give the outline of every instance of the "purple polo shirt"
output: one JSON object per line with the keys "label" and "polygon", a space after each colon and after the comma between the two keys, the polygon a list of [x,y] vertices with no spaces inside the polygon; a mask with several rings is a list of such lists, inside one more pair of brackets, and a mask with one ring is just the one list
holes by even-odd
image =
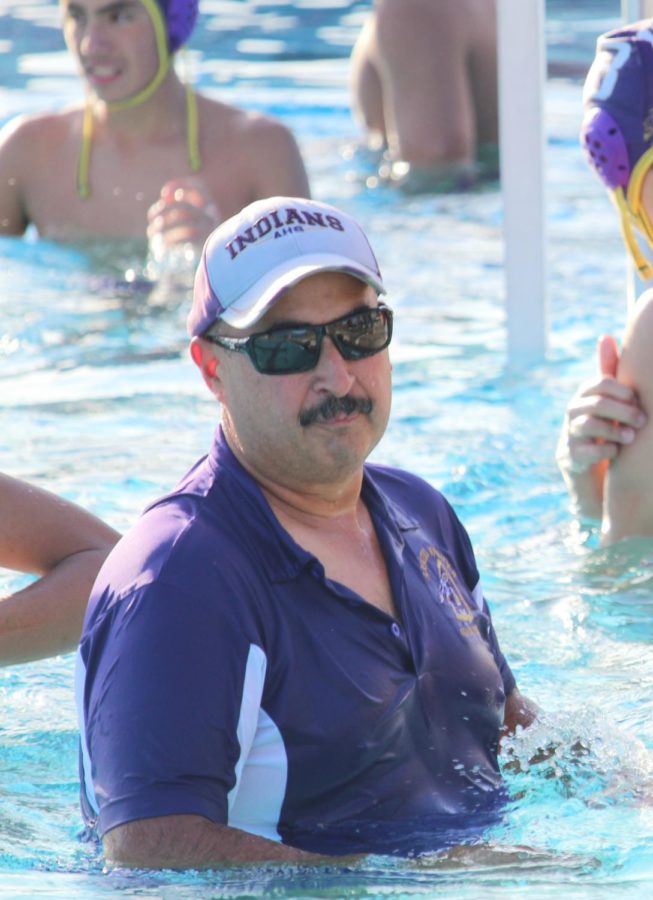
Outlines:
{"label": "purple polo shirt", "polygon": [[366,464],[362,491],[384,555],[399,617],[397,621],[343,585],[327,578],[319,560],[301,548],[278,522],[256,483],[237,462],[219,430],[209,455],[198,462],[171,493],[153,504],[111,553],[94,586],[78,655],[77,688],[81,730],[82,807],[87,823],[101,834],[133,819],[190,813],[284,843],[324,853],[378,852],[407,854],[437,849],[470,836],[496,818],[506,797],[495,754],[506,698],[516,684],[495,637],[468,536],[445,498],[424,481],[401,470]]}

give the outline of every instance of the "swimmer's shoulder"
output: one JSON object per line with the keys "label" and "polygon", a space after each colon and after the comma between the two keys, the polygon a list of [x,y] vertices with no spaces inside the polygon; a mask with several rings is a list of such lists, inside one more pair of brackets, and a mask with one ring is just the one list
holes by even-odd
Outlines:
{"label": "swimmer's shoulder", "polygon": [[297,142],[290,128],[278,119],[266,114],[240,108],[201,96],[198,103],[201,130],[212,146],[220,147],[233,159],[238,159],[241,171],[250,173],[252,178],[259,182],[253,189],[252,199],[275,194],[290,196],[309,196],[309,189],[305,168]]}
{"label": "swimmer's shoulder", "polygon": [[198,112],[201,126],[210,136],[233,143],[255,139],[270,141],[292,138],[291,130],[279,120],[267,114],[240,108],[199,94],[198,99]]}
{"label": "swimmer's shoulder", "polygon": [[51,152],[73,136],[77,137],[81,133],[82,121],[82,107],[71,107],[71,108],[55,112],[50,111],[31,114],[21,114],[9,120],[0,130],[0,154],[14,152],[20,158],[32,158],[38,151]]}

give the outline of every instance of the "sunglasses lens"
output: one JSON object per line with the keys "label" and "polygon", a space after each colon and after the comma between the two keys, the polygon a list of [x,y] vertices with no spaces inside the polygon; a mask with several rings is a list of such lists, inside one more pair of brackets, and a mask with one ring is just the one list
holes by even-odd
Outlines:
{"label": "sunglasses lens", "polygon": [[253,359],[258,370],[265,374],[280,374],[307,371],[314,367],[317,363],[319,352],[317,335],[314,329],[306,328],[279,330],[258,335],[252,338],[251,346]]}
{"label": "sunglasses lens", "polygon": [[334,324],[328,329],[328,333],[332,336],[344,358],[354,360],[375,354],[387,347],[391,339],[392,327],[391,312],[386,308],[378,308],[361,312],[348,317]]}
{"label": "sunglasses lens", "polygon": [[317,365],[321,347],[321,336],[325,332],[330,336],[345,359],[356,360],[378,353],[390,343],[392,332],[392,312],[386,307],[360,311],[324,326],[303,326],[295,328],[282,328],[252,336],[249,340],[249,353],[257,370],[264,374],[288,374],[309,371]]}

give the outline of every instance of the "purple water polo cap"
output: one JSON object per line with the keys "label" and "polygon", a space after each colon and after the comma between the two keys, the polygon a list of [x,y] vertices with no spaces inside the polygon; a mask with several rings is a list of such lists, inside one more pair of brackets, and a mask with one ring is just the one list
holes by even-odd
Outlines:
{"label": "purple water polo cap", "polygon": [[195,26],[198,14],[199,0],[156,0],[163,13],[166,24],[170,52],[173,53],[187,42]]}
{"label": "purple water polo cap", "polygon": [[190,336],[201,336],[218,318],[238,329],[246,328],[258,321],[286,289],[312,274],[328,271],[347,273],[372,286],[379,295],[386,292],[376,258],[360,225],[348,215],[328,204],[299,198],[276,197],[254,202],[216,228],[205,243],[195,278],[192,308],[187,321]]}
{"label": "purple water polo cap", "polygon": [[633,23],[600,36],[597,41],[597,53],[586,79],[583,92],[583,101],[586,112],[581,129],[581,141],[587,153],[588,161],[608,188],[626,190],[634,167],[651,145],[653,137],[653,18]]}

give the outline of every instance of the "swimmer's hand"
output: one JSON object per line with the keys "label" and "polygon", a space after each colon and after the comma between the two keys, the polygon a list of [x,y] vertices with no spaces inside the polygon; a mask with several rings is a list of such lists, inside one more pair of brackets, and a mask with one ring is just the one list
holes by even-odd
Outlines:
{"label": "swimmer's hand", "polygon": [[598,343],[599,378],[581,386],[568,405],[556,452],[556,460],[580,514],[599,520],[602,512],[603,482],[607,464],[617,456],[622,446],[633,442],[639,429],[646,423],[646,415],[639,405],[636,392],[616,379],[619,353],[615,339],[610,336],[602,336]]}
{"label": "swimmer's hand", "polygon": [[207,237],[220,221],[219,212],[205,181],[197,176],[172,180],[163,185],[158,201],[149,208],[147,234],[151,255],[156,259],[160,258],[170,249],[179,245],[191,245],[197,249],[197,255]]}

